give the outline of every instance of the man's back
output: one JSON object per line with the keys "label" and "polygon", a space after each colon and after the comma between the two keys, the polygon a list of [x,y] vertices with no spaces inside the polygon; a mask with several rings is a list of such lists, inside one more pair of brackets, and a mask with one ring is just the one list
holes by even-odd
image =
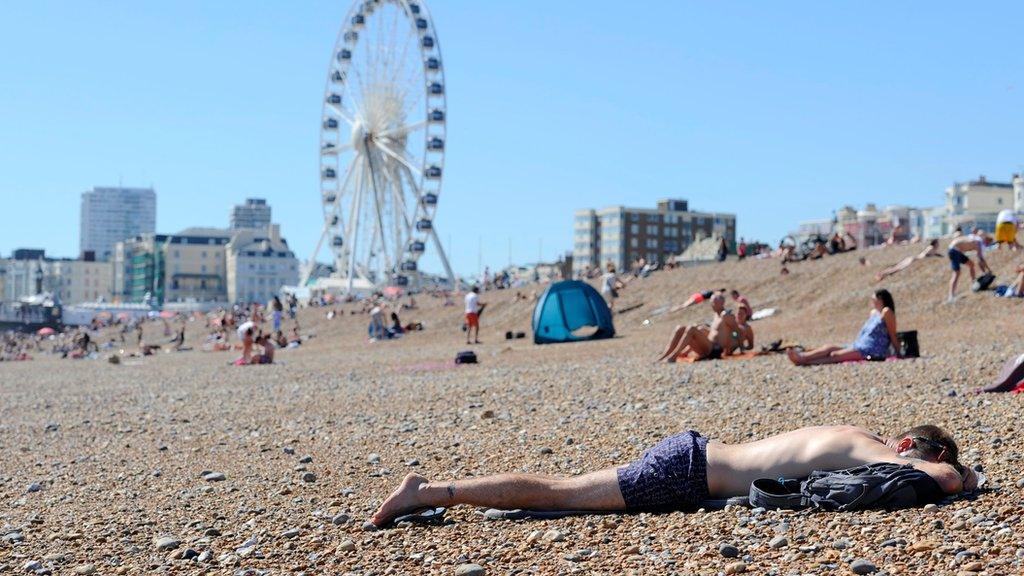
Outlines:
{"label": "man's back", "polygon": [[901,457],[887,445],[885,439],[868,431],[852,426],[822,426],[803,428],[756,441],[733,445],[716,442],[708,442],[708,488],[713,497],[728,497],[748,494],[750,483],[759,478],[804,478],[814,470],[838,470],[865,464],[880,462],[909,463],[931,475],[949,492],[959,491],[959,475],[948,465]]}

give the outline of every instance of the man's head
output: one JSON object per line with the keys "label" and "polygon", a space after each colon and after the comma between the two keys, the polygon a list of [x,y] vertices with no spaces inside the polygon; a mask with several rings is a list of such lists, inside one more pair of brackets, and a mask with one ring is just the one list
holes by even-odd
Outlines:
{"label": "man's head", "polygon": [[725,297],[723,292],[716,292],[712,297],[710,301],[711,307],[715,313],[720,313],[724,310],[725,302]]}
{"label": "man's head", "polygon": [[736,289],[732,289],[730,292],[731,296],[734,300],[739,298],[740,297],[740,293]]}
{"label": "man's head", "polygon": [[478,287],[474,285],[471,289],[471,292],[476,293],[480,292]]}
{"label": "man's head", "polygon": [[952,465],[957,471],[962,473],[963,467],[959,461],[959,450],[955,441],[949,433],[937,426],[928,424],[914,427],[896,436],[896,452],[901,456],[935,462],[944,462]]}

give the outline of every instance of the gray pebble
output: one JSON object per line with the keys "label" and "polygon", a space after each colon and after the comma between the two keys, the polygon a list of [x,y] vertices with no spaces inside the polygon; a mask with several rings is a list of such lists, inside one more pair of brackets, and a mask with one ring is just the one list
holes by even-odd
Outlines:
{"label": "gray pebble", "polygon": [[862,558],[854,559],[850,564],[850,569],[856,574],[861,575],[872,574],[878,570],[876,566],[871,562]]}
{"label": "gray pebble", "polygon": [[1024,478],[1022,478],[1016,481],[1016,487],[1020,488],[1024,488]]}
{"label": "gray pebble", "polygon": [[486,570],[479,564],[462,564],[456,568],[455,573],[456,576],[483,576],[486,574]]}
{"label": "gray pebble", "polygon": [[7,534],[2,537],[2,541],[9,543],[15,543],[24,541],[24,535],[20,532],[15,531]]}
{"label": "gray pebble", "polygon": [[553,453],[552,449],[548,447],[543,447],[538,450],[538,454],[544,455],[548,455]]}
{"label": "gray pebble", "polygon": [[356,550],[356,546],[354,542],[349,539],[345,539],[339,544],[338,549],[345,552],[352,552]]}
{"label": "gray pebble", "polygon": [[294,448],[289,446],[285,446],[284,448],[283,446],[283,452],[286,454],[290,455],[294,455],[295,454],[295,450]]}
{"label": "gray pebble", "polygon": [[203,474],[202,478],[207,481],[212,482],[217,482],[226,480],[225,474],[218,472],[209,472],[204,474]]}
{"label": "gray pebble", "polygon": [[365,521],[361,526],[362,530],[370,532],[371,531],[375,531],[379,528],[376,525],[369,521]]}
{"label": "gray pebble", "polygon": [[176,549],[180,546],[180,542],[176,538],[166,536],[156,539],[154,543],[156,549],[160,551],[171,550]]}
{"label": "gray pebble", "polygon": [[308,464],[313,462],[313,460],[312,456],[308,455],[302,457],[299,461],[300,463],[304,464]]}
{"label": "gray pebble", "polygon": [[773,549],[780,549],[785,547],[789,545],[788,539],[784,536],[779,535],[771,539],[769,543],[769,547]]}
{"label": "gray pebble", "polygon": [[419,466],[421,462],[417,459],[414,458],[409,460],[406,463],[407,466]]}
{"label": "gray pebble", "polygon": [[737,547],[731,544],[724,543],[719,546],[719,551],[720,555],[726,558],[735,558],[739,556],[739,551]]}
{"label": "gray pebble", "polygon": [[847,549],[851,547],[851,542],[847,539],[841,538],[836,540],[832,543],[832,547],[837,550],[842,550]]}
{"label": "gray pebble", "polygon": [[26,492],[31,493],[37,492],[41,490],[42,488],[41,484],[37,482],[32,482],[34,483],[29,484],[26,489]]}
{"label": "gray pebble", "polygon": [[316,481],[317,477],[313,472],[306,472],[302,474],[301,478],[304,482],[311,483]]}
{"label": "gray pebble", "polygon": [[199,554],[195,549],[188,548],[183,552],[182,557],[183,560],[190,560],[199,556]]}
{"label": "gray pebble", "polygon": [[381,459],[380,455],[375,453],[370,453],[367,459],[367,462],[375,465],[380,463]]}
{"label": "gray pebble", "polygon": [[213,555],[211,550],[204,550],[197,558],[198,563],[206,563],[211,560]]}
{"label": "gray pebble", "polygon": [[300,534],[300,530],[297,528],[291,528],[281,533],[281,537],[286,538],[295,538]]}
{"label": "gray pebble", "polygon": [[350,520],[349,514],[341,513],[336,515],[332,519],[332,523],[336,525],[342,525],[347,524]]}
{"label": "gray pebble", "polygon": [[38,570],[43,567],[41,562],[33,560],[26,562],[23,566],[23,570],[27,571],[31,571],[33,572]]}

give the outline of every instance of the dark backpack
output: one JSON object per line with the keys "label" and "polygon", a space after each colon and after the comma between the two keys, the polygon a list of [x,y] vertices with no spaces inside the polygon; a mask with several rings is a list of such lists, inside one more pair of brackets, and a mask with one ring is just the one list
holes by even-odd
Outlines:
{"label": "dark backpack", "polygon": [[477,364],[478,362],[476,354],[472,351],[461,351],[457,353],[455,360],[455,364]]}
{"label": "dark backpack", "polygon": [[804,480],[782,479],[758,479],[751,484],[749,500],[751,506],[772,509],[797,509],[814,508],[830,511],[845,511],[875,509],[896,509],[916,507],[942,500],[945,495],[940,486],[927,474],[911,466],[892,463],[875,463],[837,471],[814,471]]}

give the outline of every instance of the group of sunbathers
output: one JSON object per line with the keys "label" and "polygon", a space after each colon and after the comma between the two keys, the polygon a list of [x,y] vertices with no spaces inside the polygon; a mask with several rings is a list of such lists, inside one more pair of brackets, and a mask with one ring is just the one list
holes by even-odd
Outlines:
{"label": "group of sunbathers", "polygon": [[708,301],[713,311],[711,324],[683,325],[676,326],[668,345],[658,358],[658,362],[673,363],[682,358],[688,358],[696,360],[716,359],[750,350],[754,348],[754,333],[749,323],[753,313],[748,301],[736,290],[731,290],[731,297],[737,304],[736,312],[726,308],[726,289],[695,293],[683,304],[669,310],[674,311]]}

